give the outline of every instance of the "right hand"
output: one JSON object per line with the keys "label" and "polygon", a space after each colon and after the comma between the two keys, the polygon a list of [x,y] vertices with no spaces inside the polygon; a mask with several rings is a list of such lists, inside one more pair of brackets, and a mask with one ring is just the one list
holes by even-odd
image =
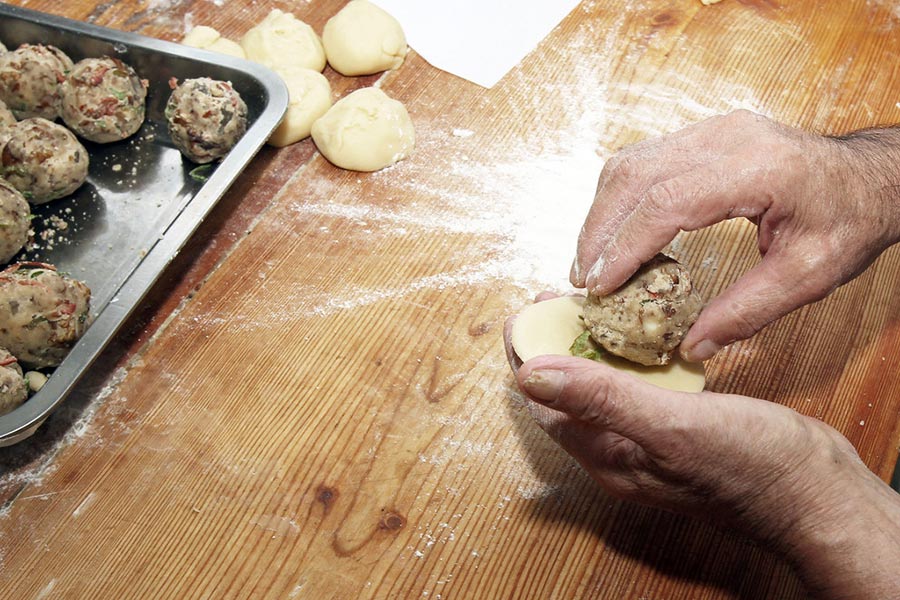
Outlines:
{"label": "right hand", "polygon": [[758,225],[758,248],[764,259],[706,306],[680,346],[686,360],[707,360],[726,344],[750,337],[769,323],[803,305],[822,298],[863,271],[885,249],[900,238],[897,166],[900,162],[900,133],[896,130],[865,131],[842,138],[828,138],[788,127],[746,110],[707,120],[663,138],[645,141],[625,149],[607,162],[600,176],[595,199],[579,237],[577,252],[570,279],[575,287],[585,287],[600,296],[619,288],[635,271],[683,231],[693,231],[738,216],[747,217]]}

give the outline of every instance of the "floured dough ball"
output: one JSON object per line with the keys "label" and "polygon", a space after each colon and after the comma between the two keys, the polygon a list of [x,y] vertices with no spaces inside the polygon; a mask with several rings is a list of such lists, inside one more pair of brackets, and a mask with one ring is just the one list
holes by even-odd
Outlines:
{"label": "floured dough ball", "polygon": [[1,42],[0,43],[0,54],[5,53],[8,51],[6,45]]}
{"label": "floured dough ball", "polygon": [[22,364],[35,368],[50,367],[58,365],[87,328],[89,319],[90,291],[85,284],[57,272],[54,266],[39,263],[15,263],[0,273],[0,346],[8,349]]}
{"label": "floured dough ball", "polygon": [[242,38],[240,42],[248,59],[271,68],[281,65],[288,65],[322,71],[325,65],[325,54],[319,37],[311,27],[291,14],[274,8],[263,21],[249,30]]}
{"label": "floured dough ball", "polygon": [[407,53],[407,45],[404,33],[398,21],[392,16],[377,6],[366,0],[352,0],[330,19],[324,27],[322,39],[328,63],[339,73],[349,76],[365,75],[398,68],[402,63]]}
{"label": "floured dough ball", "polygon": [[692,283],[688,272],[680,263],[660,253],[643,266],[619,289],[602,298],[590,294],[584,306],[584,321],[594,340],[611,353],[644,365],[666,365],[702,308],[702,300]]}
{"label": "floured dough ball", "polygon": [[181,43],[186,46],[208,50],[240,58],[246,58],[246,55],[242,47],[237,42],[221,36],[219,32],[211,27],[201,25],[193,28],[183,39]]}
{"label": "floured dough ball", "polygon": [[24,247],[28,240],[31,223],[31,213],[29,204],[21,193],[5,180],[0,179],[0,262],[5,263],[11,259]]}
{"label": "floured dough ball", "polygon": [[332,105],[331,89],[328,80],[320,72],[309,69],[293,67],[275,67],[275,71],[284,81],[289,93],[289,102],[285,116],[268,140],[269,145],[281,147],[297,142],[309,136],[313,122],[325,114]]}
{"label": "floured dough ball", "polygon": [[30,118],[19,122],[9,128],[8,137],[0,152],[0,175],[20,191],[32,205],[40,204],[71,194],[83,184],[87,177],[89,160],[87,151],[72,133],[64,127],[42,118]]}
{"label": "floured dough ball", "polygon": [[341,168],[358,171],[376,171],[396,163],[409,155],[415,144],[415,134],[412,122],[403,104],[388,97],[381,89],[371,87],[358,90],[341,99],[322,117],[313,124],[311,134],[318,149],[330,162]]}
{"label": "floured dough ball", "polygon": [[134,134],[144,122],[147,82],[139,77],[134,69],[117,58],[103,57],[84,59],[75,64],[62,86],[61,116],[68,127],[78,135],[93,142],[104,143],[122,140]]}
{"label": "floured dough ball", "polygon": [[167,103],[165,110],[169,133],[174,144],[186,157],[197,163],[209,163],[226,155],[246,132],[248,111],[244,101],[228,82],[204,78],[186,80],[178,86],[174,79],[170,81],[173,91]]}
{"label": "floured dough ball", "polygon": [[17,359],[4,348],[0,348],[0,415],[10,412],[25,402],[28,396],[28,391],[21,367],[18,363]]}
{"label": "floured dough ball", "polygon": [[73,63],[66,54],[54,46],[37,44],[23,44],[14,51],[0,54],[0,97],[19,119],[38,117],[54,120],[59,116],[61,96],[60,84],[65,80],[66,73],[72,69]]}

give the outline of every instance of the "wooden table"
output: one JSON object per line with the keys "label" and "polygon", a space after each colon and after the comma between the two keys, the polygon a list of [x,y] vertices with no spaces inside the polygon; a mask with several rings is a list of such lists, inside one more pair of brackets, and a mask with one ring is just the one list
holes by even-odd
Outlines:
{"label": "wooden table", "polygon": [[[341,172],[322,159],[308,140],[285,150],[263,149],[155,288],[147,302],[89,376],[33,438],[0,452],[0,598],[797,598],[804,594],[785,563],[743,539],[695,521],[610,499],[530,421],[506,365],[501,342],[502,321],[543,288],[564,289],[574,243],[603,160],[621,146],[742,106],[819,132],[835,132],[900,121],[900,9],[888,0],[833,0],[819,3],[778,0],[729,0],[708,8],[694,0],[584,1],[523,63],[489,91],[434,69],[414,53],[379,85],[409,106],[419,139],[413,157],[379,174]],[[736,344],[708,364],[711,389],[768,398],[822,419],[847,434],[871,469],[887,480],[898,455],[900,396],[900,254],[891,250],[861,277],[822,302],[793,313],[748,342]],[[18,5],[176,41],[189,24],[211,24],[235,39],[274,7],[292,11],[319,31],[342,1],[160,0],[17,1]],[[758,260],[753,227],[736,221],[677,239],[671,250],[690,265],[707,297],[717,293]],[[336,97],[379,78],[346,79],[327,69]]]}

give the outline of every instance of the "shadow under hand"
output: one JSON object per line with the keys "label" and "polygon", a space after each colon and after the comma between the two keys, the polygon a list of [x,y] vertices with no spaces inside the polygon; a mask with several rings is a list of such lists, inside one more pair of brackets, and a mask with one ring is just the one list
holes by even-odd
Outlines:
{"label": "shadow under hand", "polygon": [[[576,537],[593,536],[604,547],[595,554],[595,563],[584,569],[582,586],[590,597],[677,597],[688,598],[683,582],[689,582],[694,591],[707,590],[705,597],[760,599],[805,598],[801,584],[785,562],[745,538],[691,518],[612,498],[560,447],[540,428],[529,413],[528,400],[516,388],[511,377],[507,387],[507,407],[514,433],[520,441],[535,476],[541,482],[536,493],[521,494],[534,519],[565,525]],[[572,540],[571,535],[551,541],[561,546],[556,551],[546,550],[547,555],[564,556]]]}

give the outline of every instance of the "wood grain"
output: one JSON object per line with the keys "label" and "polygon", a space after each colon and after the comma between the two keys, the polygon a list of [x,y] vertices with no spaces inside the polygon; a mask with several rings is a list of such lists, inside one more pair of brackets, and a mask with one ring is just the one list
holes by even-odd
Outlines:
{"label": "wood grain", "polygon": [[[584,2],[523,62],[490,91],[435,70],[413,52],[400,70],[380,78],[379,85],[408,106],[417,129],[417,150],[411,158],[379,174],[344,173],[323,160],[308,141],[285,150],[264,149],[151,295],[148,315],[136,319],[71,401],[77,409],[21,445],[1,450],[3,511],[0,517],[0,598],[761,598],[801,598],[803,591],[785,563],[745,540],[689,519],[610,499],[534,425],[508,374],[500,337],[503,321],[542,288],[564,289],[575,238],[603,160],[625,145],[734,108],[751,108],[791,124],[833,133],[897,120],[899,20],[889,3],[837,0],[813,5],[769,0],[728,0],[710,8],[690,0],[649,0],[639,3]],[[711,389],[764,397],[827,421],[849,437],[872,470],[887,479],[898,455],[900,397],[899,254],[890,250],[859,278],[824,301],[797,311],[752,339],[729,348],[709,364]],[[28,7],[172,40],[180,38],[186,24],[211,24],[235,38],[274,7],[292,11],[319,30],[341,1],[306,3],[190,0],[57,3],[32,0]],[[678,238],[671,249],[690,264],[705,294],[714,296],[758,260],[752,226],[736,221]],[[376,80],[343,78],[327,70],[337,96]]]}

